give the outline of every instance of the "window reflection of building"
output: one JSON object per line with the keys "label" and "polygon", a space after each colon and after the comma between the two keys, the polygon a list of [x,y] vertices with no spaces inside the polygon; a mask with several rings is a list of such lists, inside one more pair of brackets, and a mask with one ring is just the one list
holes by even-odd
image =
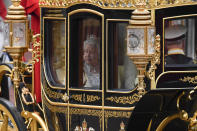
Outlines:
{"label": "window reflection of building", "polygon": [[125,42],[126,34],[126,28],[128,24],[127,22],[109,22],[109,37],[108,46],[109,54],[108,52],[109,58],[109,72],[108,70],[109,76],[109,89],[112,90],[129,90],[135,88],[135,84],[137,72],[137,70],[131,59],[130,60],[126,53],[126,40]]}
{"label": "window reflection of building", "polygon": [[52,46],[53,44],[52,49],[51,56],[53,57],[51,58],[53,74],[54,75],[57,82],[64,85],[65,83],[65,75],[66,77],[65,70],[65,25],[64,21],[53,21],[52,24]]}

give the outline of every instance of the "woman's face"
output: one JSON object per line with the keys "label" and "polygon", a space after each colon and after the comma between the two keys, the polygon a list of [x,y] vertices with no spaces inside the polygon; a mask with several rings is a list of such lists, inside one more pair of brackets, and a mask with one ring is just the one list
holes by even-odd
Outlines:
{"label": "woman's face", "polygon": [[84,53],[83,58],[86,63],[93,66],[97,65],[99,61],[99,58],[98,49],[91,44],[86,44],[84,47]]}

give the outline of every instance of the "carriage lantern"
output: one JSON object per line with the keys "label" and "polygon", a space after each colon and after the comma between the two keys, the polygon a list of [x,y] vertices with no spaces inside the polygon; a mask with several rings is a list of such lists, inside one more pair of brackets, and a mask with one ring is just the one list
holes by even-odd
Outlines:
{"label": "carriage lantern", "polygon": [[146,67],[150,60],[151,62],[153,57],[153,56],[155,53],[155,28],[152,23],[151,18],[150,12],[143,7],[145,7],[145,3],[140,3],[136,5],[138,8],[132,12],[131,20],[129,21],[129,25],[127,28],[127,54],[132,60],[136,66],[138,71],[138,85],[137,90],[138,88],[139,93],[144,94],[145,92],[145,85],[144,80],[146,69]]}
{"label": "carriage lantern", "polygon": [[21,0],[12,0],[12,4],[8,9],[8,13],[6,17],[5,23],[7,27],[5,31],[5,39],[8,39],[6,40],[5,41],[7,46],[4,47],[6,51],[7,52],[8,52],[13,59],[14,70],[13,73],[13,78],[14,86],[17,87],[19,86],[20,79],[19,72],[21,65],[22,57],[24,54],[28,49],[28,45],[29,41],[28,37],[29,33],[27,16],[26,16],[24,8],[20,5]]}

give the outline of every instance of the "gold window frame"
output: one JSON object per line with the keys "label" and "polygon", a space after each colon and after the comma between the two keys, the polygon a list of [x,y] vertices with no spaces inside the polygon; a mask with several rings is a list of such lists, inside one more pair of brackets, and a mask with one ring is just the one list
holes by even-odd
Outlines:
{"label": "gold window frame", "polygon": [[[46,19],[47,20],[64,20],[65,22],[65,60],[67,56],[66,45],[66,40],[67,42],[66,35],[66,28],[67,30],[66,26],[67,28],[66,23],[66,18],[51,17],[43,17],[43,47],[42,45],[43,49],[42,48],[43,52],[43,55],[42,53],[43,57],[41,58],[43,58],[42,62],[43,60],[43,69],[44,73],[47,83],[48,84],[50,88],[55,89],[57,89],[66,90],[67,84],[65,81],[65,88],[54,86],[50,84],[52,83],[49,82],[45,67],[44,50],[45,46],[44,47],[45,43],[44,38],[45,40],[44,36],[45,38],[45,32],[44,34],[45,28],[45,23],[44,25]],[[65,80],[67,80],[67,77],[65,73]],[[65,62],[65,67],[67,63],[66,64],[66,59]],[[66,69],[66,67],[64,68]],[[64,71],[66,72],[66,70]]]}
{"label": "gold window frame", "polygon": [[[91,89],[90,90],[86,89],[82,89],[70,88],[69,85],[70,76],[69,78],[70,73],[67,73],[68,83],[67,82],[67,87],[69,90],[78,91],[96,92],[102,92],[103,94],[104,90],[104,14],[101,13],[97,11],[90,9],[78,9],[73,11],[72,11],[68,13],[68,32],[70,32],[70,17],[74,14],[86,12],[87,13],[92,13],[101,17],[102,19],[102,23],[101,21],[102,27],[102,37],[101,35],[102,41],[102,52],[101,50],[102,57],[102,61],[101,66],[102,64],[101,76],[101,80],[102,82],[100,86],[101,88],[99,90],[95,90]],[[70,49],[70,44],[68,44],[68,49],[67,53],[68,51],[67,71],[70,72],[69,67],[70,69],[70,53],[69,55]],[[68,43],[70,43],[70,33],[68,33]]]}

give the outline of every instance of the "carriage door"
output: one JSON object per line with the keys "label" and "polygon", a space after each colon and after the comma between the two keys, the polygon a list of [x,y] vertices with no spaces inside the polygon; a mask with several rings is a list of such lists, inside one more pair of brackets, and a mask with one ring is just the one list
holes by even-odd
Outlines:
{"label": "carriage door", "polygon": [[90,130],[94,130],[99,131],[104,130],[102,129],[103,121],[103,91],[104,75],[103,56],[104,58],[103,44],[104,40],[103,39],[104,34],[103,31],[103,20],[104,22],[103,14],[94,10],[88,9],[78,9],[68,13],[68,64],[67,71],[68,69],[67,77],[68,82],[67,86],[68,90],[68,95],[70,96],[69,105],[69,130],[79,130],[83,128],[86,128]]}

